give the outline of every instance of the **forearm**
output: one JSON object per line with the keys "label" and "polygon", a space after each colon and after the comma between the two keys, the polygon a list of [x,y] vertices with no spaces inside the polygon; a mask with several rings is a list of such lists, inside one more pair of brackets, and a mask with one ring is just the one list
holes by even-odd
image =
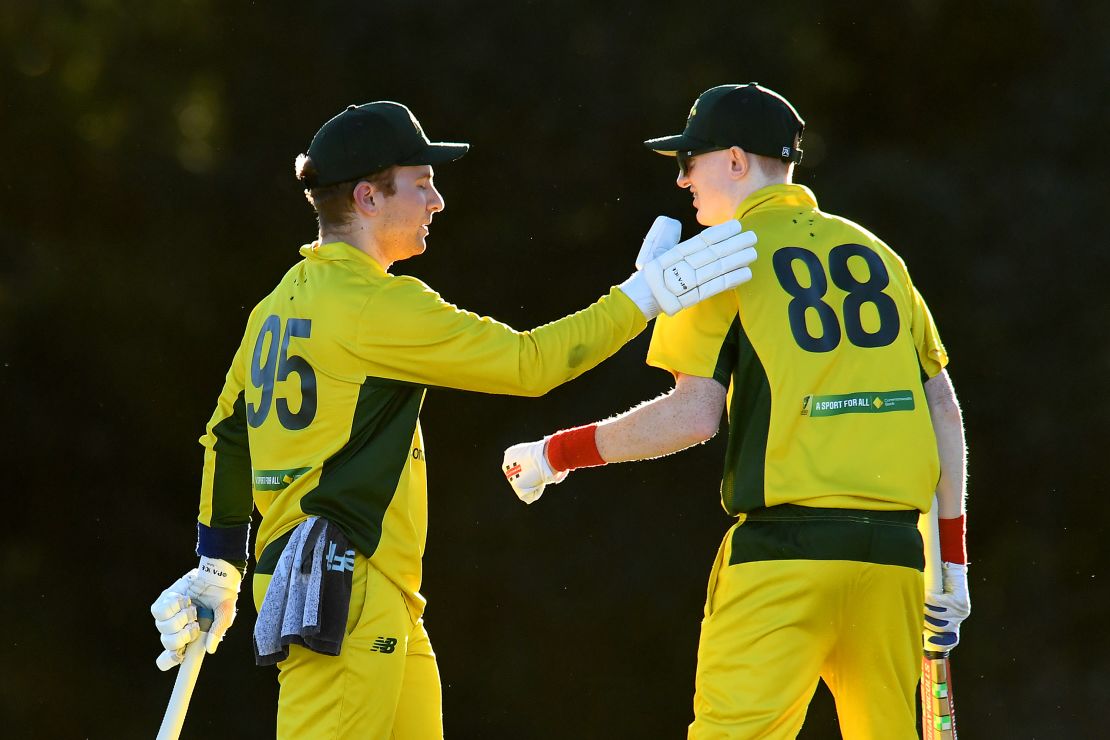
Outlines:
{"label": "forearm", "polygon": [[245,562],[253,502],[252,469],[250,455],[242,365],[243,350],[241,346],[233,361],[215,410],[200,441],[204,449],[204,463],[202,472],[198,524],[197,554],[236,563]]}
{"label": "forearm", "polygon": [[522,502],[532,503],[539,499],[547,485],[561,482],[571,470],[619,462],[659,457],[707,440],[717,432],[726,397],[725,390],[714,379],[677,374],[675,390],[604,422],[560,431],[542,440],[515,445],[506,450],[501,469]]}
{"label": "forearm", "polygon": [[595,439],[599,453],[606,462],[621,462],[659,457],[682,450],[710,439],[717,431],[724,402],[725,391],[719,384],[709,379],[698,378],[691,382],[687,379],[692,376],[680,376],[676,388],[667,394],[652,400],[598,425]]}
{"label": "forearm", "polygon": [[517,354],[516,366],[508,392],[520,395],[533,396],[543,395],[552,389],[579,376],[611,356],[646,327],[647,322],[632,302],[618,289],[614,288],[590,307],[525,333],[515,343]]}
{"label": "forearm", "polygon": [[950,379],[946,370],[924,384],[937,445],[941,471],[937,488],[939,518],[948,519],[959,517],[965,513],[967,470],[967,452],[961,411]]}
{"label": "forearm", "polygon": [[635,304],[616,288],[585,309],[530,331],[518,331],[489,317],[458,309],[415,279],[395,278],[368,302],[359,323],[359,352],[368,376],[395,379],[420,384],[489,393],[538,396],[574,378],[608,358],[645,328],[646,320]]}

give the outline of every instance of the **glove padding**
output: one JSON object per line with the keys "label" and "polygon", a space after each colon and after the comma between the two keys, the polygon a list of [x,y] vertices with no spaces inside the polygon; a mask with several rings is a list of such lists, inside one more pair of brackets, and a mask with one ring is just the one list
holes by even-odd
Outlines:
{"label": "glove padding", "polygon": [[569,471],[554,472],[546,459],[545,450],[547,438],[539,441],[514,445],[505,451],[502,470],[517,496],[526,504],[530,504],[539,499],[547,485],[560,483],[567,477]]}
{"label": "glove padding", "polygon": [[641,270],[650,262],[661,257],[668,251],[677,245],[681,237],[681,224],[678,220],[664,216],[658,216],[645,236],[643,244],[634,263],[637,270]]}
{"label": "glove padding", "polygon": [[637,260],[638,264],[650,254],[654,256],[620,287],[638,306],[649,320],[661,312],[671,315],[698,302],[750,280],[753,274],[748,266],[756,259],[757,253],[753,246],[758,240],[753,232],[745,232],[735,219],[706,229],[696,236],[660,253],[672,238],[677,238],[674,225],[658,218],[646,238]]}
{"label": "glove padding", "polygon": [[150,607],[165,650],[155,661],[160,670],[167,670],[183,662],[186,646],[202,635],[197,619],[196,604],[213,610],[213,621],[204,639],[207,652],[214,653],[235,616],[235,606],[242,579],[239,570],[224,560],[201,557],[198,567],[188,572],[163,592]]}
{"label": "glove padding", "polygon": [[188,596],[189,586],[198,571],[194,569],[179,579],[162,593],[150,607],[164,650],[155,660],[159,670],[166,671],[183,662],[186,646],[200,635],[196,609],[192,604]]}
{"label": "glove padding", "polygon": [[969,615],[971,606],[967,582],[967,565],[944,562],[942,566],[942,585],[943,593],[928,591],[925,597],[923,641],[925,651],[948,652],[958,644],[960,623]]}

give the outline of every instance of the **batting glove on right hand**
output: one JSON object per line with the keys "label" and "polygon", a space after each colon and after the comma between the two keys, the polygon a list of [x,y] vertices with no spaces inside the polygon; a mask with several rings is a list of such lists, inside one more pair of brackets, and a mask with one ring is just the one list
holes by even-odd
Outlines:
{"label": "batting glove on right hand", "polygon": [[969,616],[971,606],[967,582],[967,565],[944,562],[942,566],[942,585],[943,593],[927,592],[925,598],[923,639],[925,650],[937,652],[948,652],[958,644],[960,623]]}
{"label": "batting glove on right hand", "polygon": [[186,647],[201,635],[196,606],[202,606],[213,611],[213,623],[204,637],[207,653],[214,653],[235,616],[235,606],[242,579],[240,571],[224,560],[201,556],[199,566],[180,578],[160,595],[150,608],[165,651],[155,660],[160,670],[169,670],[183,661]]}
{"label": "batting glove on right hand", "polygon": [[161,671],[169,670],[183,661],[187,645],[196,639],[200,634],[196,608],[188,598],[189,585],[196,576],[197,570],[193,569],[179,579],[162,593],[150,607],[164,650],[156,659],[156,664]]}
{"label": "batting glove on right hand", "polygon": [[547,439],[514,445],[505,451],[502,470],[517,496],[526,504],[530,504],[539,499],[547,484],[558,484],[567,477],[569,471],[553,471],[546,458],[545,450]]}

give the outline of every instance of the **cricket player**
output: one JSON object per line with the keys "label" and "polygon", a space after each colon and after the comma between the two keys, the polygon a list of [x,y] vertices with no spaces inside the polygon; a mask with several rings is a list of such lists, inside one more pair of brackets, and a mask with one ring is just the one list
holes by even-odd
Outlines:
{"label": "cricket player", "polygon": [[709,230],[679,245],[677,235],[655,226],[646,241],[642,269],[585,310],[526,333],[450,305],[419,279],[389,274],[391,264],[424,253],[432,219],[446,205],[433,180],[433,167],[463,157],[467,143],[431,143],[408,108],[395,102],[381,101],[347,108],[322,126],[295,167],[319,221],[318,240],[299,249],[301,258],[251,313],[205,435],[197,546],[200,563],[163,593],[151,608],[165,649],[157,663],[164,670],[180,663],[187,643],[198,638],[197,605],[215,610],[205,648],[212,653],[232,621],[245,564],[252,507],[261,513],[252,590],[259,614],[254,633],[257,661],[279,665],[278,737],[289,738],[442,738],[440,677],[422,617],[421,566],[427,527],[426,456],[418,417],[428,385],[536,397],[594,367],[639,333],[661,309],[672,312],[749,278],[755,237],[734,225]]}
{"label": "cricket player", "polygon": [[[969,613],[964,540],[965,448],[960,410],[946,368],[948,358],[929,311],[898,255],[871,233],[850,221],[821,211],[811,190],[792,183],[804,122],[790,103],[769,89],[753,84],[716,86],[697,98],[681,134],[646,141],[651,150],[678,158],[678,187],[690,190],[699,224],[710,226],[738,219],[759,234],[761,256],[750,282],[656,323],[646,362],[674,374],[674,391],[607,421],[561,432],[505,451],[505,472],[518,495],[529,504],[575,468],[663,456],[714,436],[727,406],[729,435],[721,487],[722,506],[737,521],[724,537],[710,576],[700,637],[691,738],[795,738],[819,677],[832,689],[844,738],[915,738],[915,691],[921,662],[923,605],[925,637],[934,650],[955,646],[960,622]],[[923,545],[915,523],[930,507],[935,491],[939,498],[944,587],[923,601]]]}

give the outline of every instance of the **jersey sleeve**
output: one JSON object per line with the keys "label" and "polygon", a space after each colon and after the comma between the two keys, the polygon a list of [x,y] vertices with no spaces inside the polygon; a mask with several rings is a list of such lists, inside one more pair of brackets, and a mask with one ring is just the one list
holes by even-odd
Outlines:
{"label": "jersey sleeve", "polygon": [[948,364],[948,356],[941,340],[933,318],[924,300],[915,286],[912,290],[912,306],[911,329],[921,368],[927,378],[932,378],[941,372]]}
{"label": "jersey sleeve", "polygon": [[529,396],[539,396],[601,363],[644,329],[647,321],[634,303],[617,288],[584,310],[529,331],[518,331],[499,321],[457,308],[416,278],[396,277],[368,301],[360,321],[357,351],[366,364],[367,374],[428,385],[489,393]]}
{"label": "jersey sleeve", "polygon": [[246,561],[251,514],[253,510],[252,475],[244,395],[246,342],[245,336],[228,371],[214,412],[199,443],[204,447],[204,455],[198,523],[197,554],[232,561]]}
{"label": "jersey sleeve", "polygon": [[717,379],[727,388],[736,350],[732,328],[738,316],[737,292],[726,291],[672,316],[661,315],[656,321],[647,357],[647,364],[670,372]]}

